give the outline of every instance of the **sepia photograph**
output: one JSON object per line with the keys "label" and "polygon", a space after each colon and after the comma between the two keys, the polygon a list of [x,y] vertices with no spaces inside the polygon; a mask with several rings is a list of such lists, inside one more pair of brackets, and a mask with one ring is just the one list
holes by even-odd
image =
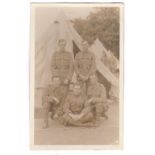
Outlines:
{"label": "sepia photograph", "polygon": [[60,3],[31,3],[30,40],[30,145],[31,149],[123,149],[123,34],[123,25],[124,21],[123,16],[123,11],[124,5],[121,3]]}

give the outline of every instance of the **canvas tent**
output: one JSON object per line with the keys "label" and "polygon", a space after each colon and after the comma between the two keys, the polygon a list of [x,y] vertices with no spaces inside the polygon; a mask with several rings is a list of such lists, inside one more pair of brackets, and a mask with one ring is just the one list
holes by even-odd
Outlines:
{"label": "canvas tent", "polygon": [[[35,92],[35,96],[37,107],[41,107],[42,105],[42,98],[44,91],[44,90],[51,81],[51,73],[50,68],[51,60],[53,53],[57,50],[58,40],[61,39],[65,39],[67,43],[66,47],[66,51],[71,52],[73,58],[76,54],[76,52],[80,51],[81,49],[81,45],[82,39],[78,33],[75,30],[70,22],[65,15],[64,12],[60,12],[56,19],[50,24],[48,29],[47,30],[43,35],[39,41],[36,41],[35,46],[36,46],[35,51],[35,87],[36,91]],[[74,76],[75,78],[75,73]]]}
{"label": "canvas tent", "polygon": [[96,58],[97,68],[100,73],[113,85],[117,86],[119,85],[118,82],[118,78],[113,75],[110,71],[103,63],[101,59],[103,56],[103,51],[107,52],[107,51],[99,40],[98,39],[96,40],[95,41],[90,48],[90,51],[94,53]]}
{"label": "canvas tent", "polygon": [[119,60],[115,57],[111,51],[106,49],[100,40],[97,38],[94,42],[92,46],[96,47],[94,48],[98,47],[99,50],[102,51],[103,56],[106,56],[107,59],[110,60],[109,64],[106,65],[109,67],[109,70],[111,66],[116,69],[119,69]]}
{"label": "canvas tent", "polygon": [[[104,54],[104,51],[106,55],[110,55],[112,59],[117,59],[112,55],[113,54],[108,52],[111,52],[106,50],[106,49],[99,40],[100,39],[96,39],[92,45],[91,44],[90,51],[94,53],[96,57],[97,68],[98,70],[101,74],[102,75],[108,80],[109,83],[110,81],[111,87],[109,94],[110,93],[109,95],[114,97],[117,98],[118,98],[119,92],[119,81],[117,77],[111,72],[107,66],[105,66],[101,59],[102,59],[102,58]],[[116,64],[120,64],[118,62],[118,60],[114,60],[118,63]]]}
{"label": "canvas tent", "polygon": [[78,33],[75,30],[63,12],[60,12],[60,13],[57,18],[53,21],[46,32],[38,42],[36,42],[36,55],[35,59],[36,61],[35,66],[36,72],[36,87],[39,88],[43,88],[47,86],[50,82],[51,79],[49,78],[51,77],[50,66],[51,59],[53,54],[57,49],[58,40],[60,39],[64,39],[67,41],[66,50],[69,52],[71,52],[73,57],[74,57],[73,49],[75,45],[77,49],[81,50],[81,44],[82,40]]}

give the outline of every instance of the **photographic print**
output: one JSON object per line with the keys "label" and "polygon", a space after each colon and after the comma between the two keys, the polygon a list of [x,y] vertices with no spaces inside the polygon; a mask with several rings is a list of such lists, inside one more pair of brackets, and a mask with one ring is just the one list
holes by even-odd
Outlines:
{"label": "photographic print", "polygon": [[123,4],[119,3],[62,3],[31,3],[31,10],[30,55],[30,140],[30,145],[32,149],[121,149],[123,142],[123,55]]}

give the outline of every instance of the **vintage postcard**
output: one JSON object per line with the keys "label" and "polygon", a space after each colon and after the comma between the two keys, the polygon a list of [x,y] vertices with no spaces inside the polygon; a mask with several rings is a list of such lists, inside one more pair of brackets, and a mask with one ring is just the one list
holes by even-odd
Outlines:
{"label": "vintage postcard", "polygon": [[30,48],[30,145],[31,149],[123,149],[123,25],[124,21],[123,12],[123,3],[31,3]]}

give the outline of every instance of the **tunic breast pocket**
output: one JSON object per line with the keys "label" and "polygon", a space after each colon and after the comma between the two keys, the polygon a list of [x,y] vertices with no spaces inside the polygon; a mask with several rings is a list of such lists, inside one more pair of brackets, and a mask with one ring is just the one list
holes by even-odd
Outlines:
{"label": "tunic breast pocket", "polygon": [[87,58],[86,59],[85,57],[84,62],[86,66],[90,66],[91,64],[91,59]]}
{"label": "tunic breast pocket", "polygon": [[61,59],[60,58],[56,58],[56,64],[57,68],[60,68],[61,63]]}
{"label": "tunic breast pocket", "polygon": [[65,58],[64,60],[63,58],[63,62],[62,67],[65,69],[69,69],[70,63],[70,59]]}

